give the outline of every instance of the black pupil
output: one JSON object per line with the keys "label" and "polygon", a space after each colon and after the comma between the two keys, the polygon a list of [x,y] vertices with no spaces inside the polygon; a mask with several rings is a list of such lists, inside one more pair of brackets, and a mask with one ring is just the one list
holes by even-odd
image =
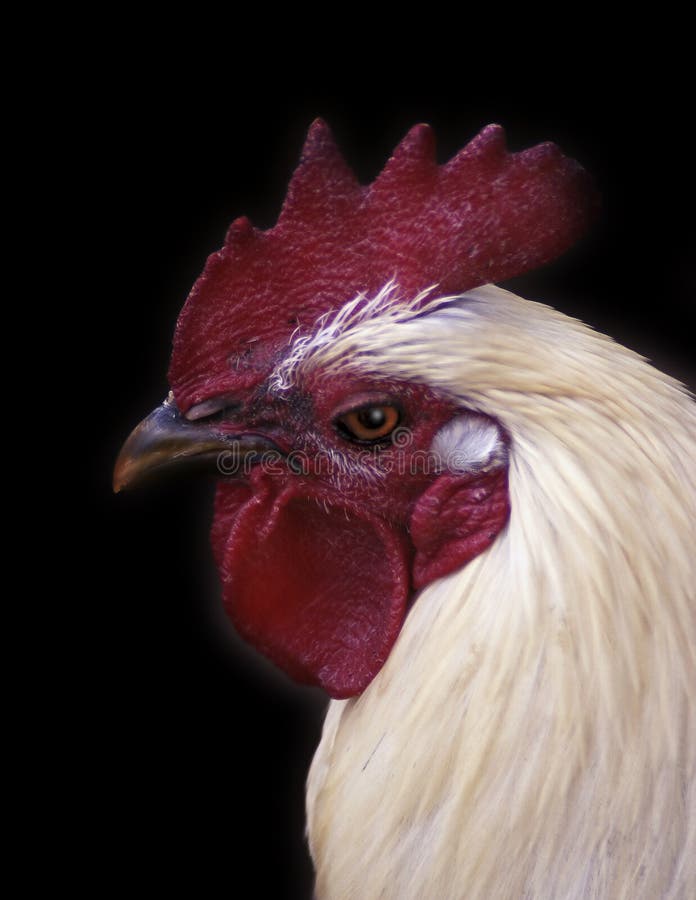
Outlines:
{"label": "black pupil", "polygon": [[358,419],[361,425],[368,429],[376,430],[382,427],[386,421],[386,414],[383,408],[379,407],[371,407],[361,410],[358,414]]}

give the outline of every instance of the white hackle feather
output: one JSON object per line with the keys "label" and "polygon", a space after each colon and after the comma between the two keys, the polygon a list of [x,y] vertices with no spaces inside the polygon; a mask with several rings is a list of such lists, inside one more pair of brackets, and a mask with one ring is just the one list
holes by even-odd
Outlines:
{"label": "white hackle feather", "polygon": [[680,385],[610,339],[552,309],[488,285],[417,316],[400,315],[391,305],[338,327],[333,337],[304,343],[291,368],[295,375],[308,364],[329,372],[353,371],[424,383],[497,422],[509,435],[510,522],[492,546],[459,571],[422,590],[383,669],[360,697],[331,703],[308,783],[308,828],[320,900],[437,898],[441,900],[591,900],[692,900],[696,895],[696,581],[696,405]]}

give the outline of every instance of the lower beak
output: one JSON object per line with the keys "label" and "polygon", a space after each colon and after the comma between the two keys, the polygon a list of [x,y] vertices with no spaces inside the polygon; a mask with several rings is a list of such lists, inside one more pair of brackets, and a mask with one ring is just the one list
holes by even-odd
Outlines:
{"label": "lower beak", "polygon": [[206,461],[217,464],[219,473],[231,474],[242,470],[245,463],[255,461],[270,453],[277,459],[284,455],[272,441],[260,435],[252,434],[228,435],[215,432],[209,425],[189,422],[181,415],[171,394],[168,398],[139,424],[132,432],[124,444],[115,463],[113,478],[113,488],[115,493],[139,483],[152,474],[162,472],[187,463]]}

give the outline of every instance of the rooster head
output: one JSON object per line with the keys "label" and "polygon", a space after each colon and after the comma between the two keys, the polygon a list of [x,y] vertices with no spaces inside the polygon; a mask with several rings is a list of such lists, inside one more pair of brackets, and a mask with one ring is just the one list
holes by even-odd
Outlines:
{"label": "rooster head", "polygon": [[507,152],[502,128],[489,125],[446,165],[437,165],[431,128],[421,124],[410,131],[373,184],[361,187],[343,160],[325,123],[313,123],[276,226],[260,232],[244,217],[233,222],[223,248],[209,258],[178,319],[169,374],[171,394],[130,436],[117,461],[113,485],[117,490],[160,467],[208,457],[220,472],[211,537],[227,611],[239,632],[297,681],[320,685],[334,698],[361,693],[383,666],[418,590],[464,565],[487,548],[505,526],[509,513],[507,482],[508,437],[498,422],[428,386],[427,367],[417,381],[396,381],[370,367],[370,347],[350,340],[357,324],[379,317],[387,341],[399,342],[399,324],[441,309],[470,288],[511,277],[549,261],[570,246],[584,229],[595,202],[585,171],[548,143],[514,155]]}

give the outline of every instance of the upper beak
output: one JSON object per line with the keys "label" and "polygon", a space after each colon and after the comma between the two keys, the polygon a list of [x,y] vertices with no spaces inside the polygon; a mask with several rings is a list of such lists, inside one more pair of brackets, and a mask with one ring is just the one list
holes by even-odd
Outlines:
{"label": "upper beak", "polygon": [[185,463],[205,459],[218,462],[218,470],[227,474],[238,471],[245,461],[253,460],[270,451],[279,456],[284,455],[271,440],[256,434],[226,435],[215,431],[204,423],[198,424],[187,421],[180,413],[170,392],[170,396],[134,429],[124,444],[115,463],[113,478],[113,488],[116,492],[140,482],[148,475]]}

